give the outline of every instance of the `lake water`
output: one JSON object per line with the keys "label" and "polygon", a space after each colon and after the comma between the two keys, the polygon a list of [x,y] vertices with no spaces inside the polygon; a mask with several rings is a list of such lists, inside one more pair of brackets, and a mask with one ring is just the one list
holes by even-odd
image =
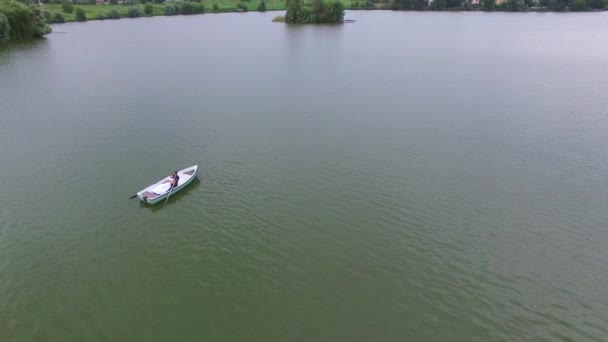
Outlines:
{"label": "lake water", "polygon": [[[277,12],[166,17],[56,25],[46,39],[0,48],[0,341],[391,341],[422,340],[451,341],[607,340],[608,331],[608,14],[360,12],[346,12],[356,23],[334,26],[290,26],[270,21]],[[173,170],[199,163],[199,179],[163,205],[148,207],[128,197]]]}

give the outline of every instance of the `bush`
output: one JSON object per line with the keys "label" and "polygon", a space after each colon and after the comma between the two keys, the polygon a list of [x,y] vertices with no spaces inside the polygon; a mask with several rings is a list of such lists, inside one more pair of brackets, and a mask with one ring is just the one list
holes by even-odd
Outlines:
{"label": "bush", "polygon": [[76,21],[86,21],[87,19],[86,15],[83,9],[79,8],[77,9],[76,10],[75,17]]}
{"label": "bush", "polygon": [[585,0],[575,0],[571,3],[570,8],[570,10],[573,11],[583,11],[587,9],[587,1]]}
{"label": "bush", "polygon": [[359,3],[358,1],[355,1],[351,2],[351,8],[359,8]]}
{"label": "bush", "polygon": [[497,6],[498,9],[508,11],[520,11],[524,9],[525,9],[525,4],[524,0],[506,0]]}
{"label": "bush", "polygon": [[604,7],[608,6],[608,1],[606,0],[588,0],[587,3],[588,7],[592,8],[593,9],[607,9]]}
{"label": "bush", "polygon": [[266,10],[266,8],[265,1],[263,0],[259,3],[257,10],[261,12],[265,12]]}
{"label": "bush", "polygon": [[285,17],[280,15],[276,16],[275,16],[272,21],[275,22],[285,22]]}
{"label": "bush", "polygon": [[219,11],[219,5],[216,3],[215,2],[212,6],[213,11]]}
{"label": "bush", "polygon": [[97,20],[103,20],[107,19],[107,16],[105,14],[101,13],[100,13],[94,18]]}
{"label": "bush", "polygon": [[68,13],[73,13],[74,7],[72,3],[73,2],[66,1],[62,3],[62,6],[63,12]]}
{"label": "bush", "polygon": [[157,3],[162,3],[166,0],[153,0]]}
{"label": "bush", "polygon": [[567,5],[565,1],[566,0],[549,0],[548,3],[549,8],[556,11],[564,11]]}
{"label": "bush", "polygon": [[0,3],[0,11],[3,15],[0,39],[5,40],[7,35],[9,39],[18,40],[27,39],[39,37],[50,32],[51,30],[47,22],[41,9],[37,6],[28,6],[23,3],[12,0],[2,0]]}
{"label": "bush", "polygon": [[53,23],[64,23],[65,21],[64,15],[60,12],[55,12],[54,16],[52,20]]}
{"label": "bush", "polygon": [[177,14],[177,13],[176,9],[174,5],[167,5],[164,7],[164,11],[165,15],[173,15]]}
{"label": "bush", "polygon": [[8,19],[5,14],[4,14],[0,12],[0,43],[7,42],[10,37],[10,25]]}
{"label": "bush", "polygon": [[144,8],[144,13],[147,15],[151,15],[153,12],[154,8],[152,4],[148,3],[147,3]]}
{"label": "bush", "polygon": [[106,16],[107,19],[119,19],[121,18],[121,14],[119,13],[117,9],[112,9]]}
{"label": "bush", "polygon": [[247,6],[245,4],[241,3],[240,3],[236,6],[238,10],[238,11],[243,12],[247,12],[248,10]]}
{"label": "bush", "polygon": [[61,0],[50,0],[49,3],[50,4],[61,4],[64,2]]}
{"label": "bush", "polygon": [[42,36],[51,32],[51,30],[46,19],[45,18],[43,12],[40,7],[36,6],[32,6],[30,9],[31,13],[32,23],[32,36],[36,38],[42,37]]}
{"label": "bush", "polygon": [[43,16],[47,23],[48,23],[52,22],[52,13],[47,10],[43,10],[42,12]]}
{"label": "bush", "polygon": [[194,14],[193,11],[194,13],[193,3],[189,2],[184,2],[181,9],[181,13],[185,15]]}
{"label": "bush", "polygon": [[141,12],[140,12],[139,8],[135,7],[129,7],[127,11],[127,16],[130,18],[136,18],[141,16]]}

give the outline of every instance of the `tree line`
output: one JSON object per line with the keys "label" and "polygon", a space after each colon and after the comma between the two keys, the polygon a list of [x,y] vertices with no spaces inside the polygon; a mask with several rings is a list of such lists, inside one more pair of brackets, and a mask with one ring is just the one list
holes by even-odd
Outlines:
{"label": "tree line", "polygon": [[337,0],[330,1],[326,3],[324,0],[313,0],[309,2],[302,0],[287,0],[287,8],[285,16],[285,22],[290,23],[342,23],[344,19],[344,5],[341,1]]}
{"label": "tree line", "polygon": [[48,25],[50,14],[43,13],[43,10],[38,6],[23,3],[13,0],[0,0],[0,43],[10,40],[22,40],[40,37],[52,31]]}
{"label": "tree line", "polygon": [[[394,0],[391,4],[387,4],[393,9],[398,10],[460,10],[511,11],[545,10],[554,11],[581,11],[607,9],[608,4],[608,0],[506,0],[499,3],[495,0],[481,0],[478,5],[469,0],[433,0],[430,4],[425,0]],[[383,5],[382,0],[367,0],[366,5],[378,6],[378,4]]]}

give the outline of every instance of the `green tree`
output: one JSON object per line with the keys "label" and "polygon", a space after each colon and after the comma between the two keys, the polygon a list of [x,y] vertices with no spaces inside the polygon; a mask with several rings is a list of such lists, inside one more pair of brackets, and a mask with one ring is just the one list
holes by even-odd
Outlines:
{"label": "green tree", "polygon": [[53,16],[51,12],[47,10],[43,10],[42,13],[47,23],[53,22],[52,21]]}
{"label": "green tree", "polygon": [[302,0],[287,0],[287,6],[286,10],[285,19],[286,23],[297,23],[301,22],[302,10]]}
{"label": "green tree", "polygon": [[39,6],[31,6],[32,18],[32,29],[33,29],[32,33],[34,38],[38,38],[43,36],[51,32],[51,28],[48,26],[48,22],[44,16],[43,12]]}
{"label": "green tree", "polygon": [[564,11],[567,5],[565,0],[549,0],[548,3],[548,7],[553,10],[558,11]]}
{"label": "green tree", "polygon": [[583,11],[587,9],[587,1],[585,0],[574,0],[570,6],[570,10],[573,11]]}
{"label": "green tree", "polygon": [[492,11],[496,10],[496,0],[482,0],[482,9],[486,11]]}
{"label": "green tree", "polygon": [[63,12],[68,13],[73,13],[74,7],[71,1],[66,1],[62,3],[62,6]]}
{"label": "green tree", "polygon": [[462,7],[463,3],[463,0],[446,0],[446,7],[451,9],[458,8]]}
{"label": "green tree", "polygon": [[423,0],[395,0],[393,4],[393,8],[395,9],[406,10],[421,10],[427,7],[427,2]]}
{"label": "green tree", "polygon": [[186,15],[191,14],[193,10],[192,3],[187,1],[188,2],[184,2],[182,6],[182,14]]}
{"label": "green tree", "polygon": [[3,13],[7,20],[9,29],[3,29],[3,36],[7,31],[11,40],[21,40],[39,37],[50,32],[51,30],[40,8],[37,6],[26,5],[20,2],[12,0],[0,0],[0,13]]}
{"label": "green tree", "polygon": [[151,15],[153,13],[154,7],[152,4],[148,3],[147,3],[144,8],[144,13],[147,15]]}
{"label": "green tree", "polygon": [[141,16],[141,13],[138,7],[129,7],[127,11],[127,16],[130,18],[136,18]]}
{"label": "green tree", "polygon": [[442,10],[447,8],[447,0],[434,0],[431,4],[430,8],[434,10]]}
{"label": "green tree", "polygon": [[344,5],[341,1],[337,0],[336,1],[330,2],[327,7],[327,9],[328,13],[326,17],[327,19],[326,23],[340,23],[344,22],[344,9],[345,11]]}
{"label": "green tree", "polygon": [[266,5],[264,0],[262,0],[259,4],[257,10],[261,12],[265,12],[266,10]]}
{"label": "green tree", "polygon": [[121,15],[117,9],[113,9],[105,16],[109,19],[120,19],[121,17]]}
{"label": "green tree", "polygon": [[65,18],[64,15],[60,12],[55,12],[52,22],[55,23],[63,23],[65,22]]}
{"label": "green tree", "polygon": [[215,2],[212,6],[213,11],[217,12],[218,10],[219,12],[219,5],[216,3]]}
{"label": "green tree", "polygon": [[500,4],[499,8],[506,11],[521,11],[525,9],[525,5],[524,0],[507,0]]}
{"label": "green tree", "polygon": [[86,13],[85,13],[83,9],[79,8],[77,8],[75,14],[75,20],[78,21],[87,21]]}
{"label": "green tree", "polygon": [[164,10],[165,15],[169,15],[168,16],[177,14],[177,12],[175,7],[176,6],[168,4],[170,5],[165,5]]}
{"label": "green tree", "polygon": [[536,0],[524,0],[525,6],[530,8],[531,7],[535,7],[537,4]]}
{"label": "green tree", "polygon": [[608,7],[608,0],[588,0],[587,3],[588,7],[592,8],[593,9],[601,9],[606,8],[607,5]]}
{"label": "green tree", "polygon": [[181,13],[185,15],[196,14],[203,13],[205,8],[203,4],[192,2],[187,1],[183,3],[181,9]]}
{"label": "green tree", "polygon": [[8,19],[5,14],[4,14],[0,12],[0,43],[2,43],[8,41],[10,37],[10,25]]}

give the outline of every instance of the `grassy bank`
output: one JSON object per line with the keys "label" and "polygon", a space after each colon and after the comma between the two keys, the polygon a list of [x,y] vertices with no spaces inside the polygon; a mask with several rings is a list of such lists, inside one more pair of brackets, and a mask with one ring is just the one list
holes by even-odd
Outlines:
{"label": "grassy bank", "polygon": [[[159,16],[165,16],[165,6],[174,4],[179,6],[186,2],[180,1],[169,1],[164,3],[153,3],[126,5],[127,4],[106,4],[88,5],[74,4],[72,13],[67,13],[63,11],[62,5],[58,4],[46,4],[42,7],[53,16],[57,13],[61,13],[67,22],[76,21],[76,14],[80,8],[85,13],[87,20],[95,20],[101,16],[106,16],[113,10],[117,11],[123,18],[129,17],[129,7],[138,8],[140,17]],[[379,2],[373,2],[369,0],[340,0],[344,5],[345,9],[353,10],[362,9],[387,9],[410,10],[449,10],[453,11],[474,10],[482,10],[483,5],[475,6],[464,5],[452,8],[445,8],[423,7],[427,2],[424,0],[417,0],[421,4],[413,7],[408,3],[406,7],[401,2],[414,0],[376,0]],[[232,0],[204,0],[200,3],[205,7],[204,13],[243,12],[243,7],[247,7],[247,11],[257,11],[261,1],[265,2],[266,11],[282,11],[286,10],[285,0],[252,0],[248,1]],[[539,7],[529,7],[518,9],[500,8],[494,4],[493,10],[504,11],[544,11],[552,9]],[[144,10],[146,5],[152,6],[152,13],[146,14]],[[506,0],[504,4],[511,2],[523,2],[523,0]],[[608,0],[578,0],[581,1],[599,1],[608,2]],[[588,11],[592,8],[586,8]],[[179,15],[183,13],[175,13]],[[536,0],[530,0],[536,2]]]}
{"label": "grassy bank", "polygon": [[[57,12],[63,14],[66,22],[76,21],[76,15],[77,9],[82,9],[85,13],[88,20],[94,20],[100,15],[106,15],[113,10],[118,11],[122,17],[128,17],[128,11],[129,7],[139,8],[142,17],[149,16],[161,16],[165,15],[165,6],[169,4],[179,4],[182,2],[169,2],[165,3],[149,3],[153,9],[152,14],[145,14],[144,11],[145,4],[126,5],[116,4],[81,5],[75,4],[72,13],[65,13],[60,4],[47,4],[42,6],[53,15]],[[203,1],[205,8],[205,13],[239,12],[243,11],[236,6],[242,4],[247,7],[247,11],[257,11],[261,0],[252,0],[248,2],[242,2],[235,0],[222,0],[218,1]],[[270,11],[275,10],[285,10],[285,5],[284,0],[271,1],[266,1],[266,10]],[[214,9],[213,4],[217,4],[217,9]]]}

